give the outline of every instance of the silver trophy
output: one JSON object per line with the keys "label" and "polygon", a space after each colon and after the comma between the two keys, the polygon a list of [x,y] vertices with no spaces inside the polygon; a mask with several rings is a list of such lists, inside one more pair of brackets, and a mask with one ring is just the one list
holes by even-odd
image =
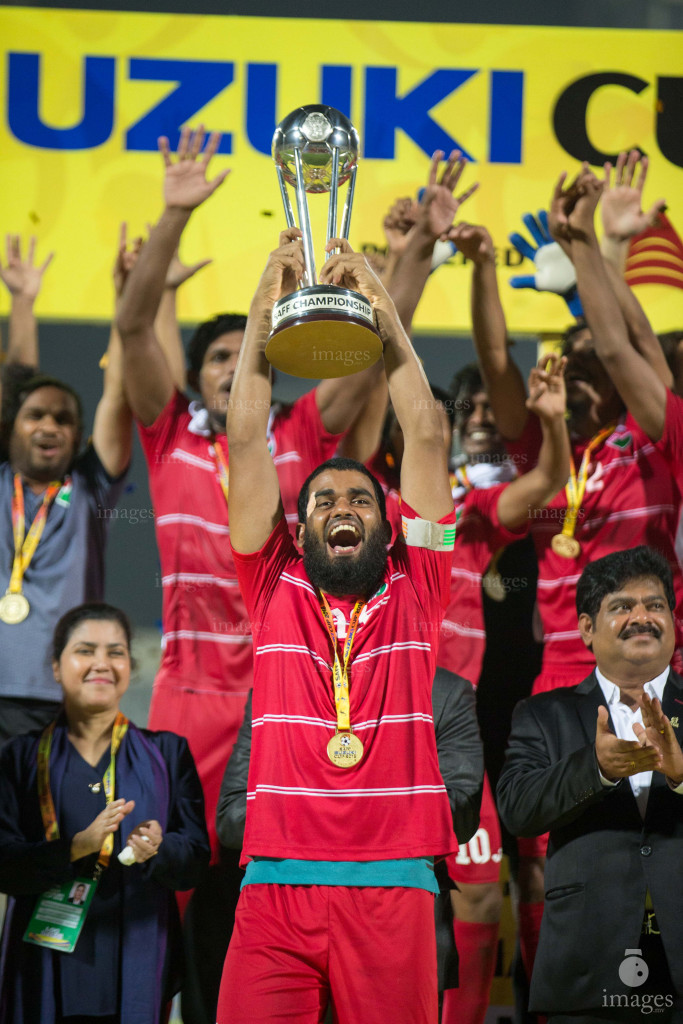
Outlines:
{"label": "silver trophy", "polygon": [[[266,356],[271,364],[286,373],[305,378],[332,378],[357,372],[375,363],[382,353],[382,345],[375,329],[372,307],[364,296],[349,289],[317,283],[312,234],[306,193],[330,193],[326,238],[348,238],[357,169],[359,137],[351,122],[339,111],[325,105],[306,105],[287,115],[274,132],[272,147],[288,228],[296,224],[287,184],[294,186],[306,268],[299,290],[280,299],[273,308],[271,333],[266,349]],[[348,185],[341,226],[338,234],[339,188],[348,181]]]}

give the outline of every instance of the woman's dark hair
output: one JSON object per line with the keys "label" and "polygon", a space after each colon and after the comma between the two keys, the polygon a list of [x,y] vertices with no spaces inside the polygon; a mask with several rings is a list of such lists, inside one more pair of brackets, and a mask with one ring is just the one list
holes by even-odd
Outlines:
{"label": "woman's dark hair", "polygon": [[587,614],[594,623],[603,600],[607,595],[617,592],[625,585],[634,580],[648,577],[661,580],[670,609],[674,609],[676,603],[671,568],[666,559],[656,550],[643,545],[630,549],[616,552],[591,562],[584,570],[577,584],[576,605],[578,615]]}
{"label": "woman's dark hair", "polygon": [[0,458],[8,458],[10,438],[16,418],[23,404],[32,393],[43,387],[54,387],[70,395],[74,400],[77,410],[77,423],[79,435],[82,431],[83,423],[83,408],[81,399],[77,392],[68,384],[55,377],[36,373],[35,368],[19,367],[12,369],[5,366],[2,377],[2,406],[0,412]]}
{"label": "woman's dark hair", "polygon": [[382,519],[386,520],[386,503],[384,494],[378,480],[363,464],[353,459],[344,457],[334,457],[319,465],[307,478],[301,488],[298,499],[298,519],[299,523],[305,524],[307,519],[307,510],[310,482],[321,473],[330,470],[357,471],[364,474],[372,483]]}
{"label": "woman's dark hair", "polygon": [[247,317],[242,314],[226,313],[217,315],[197,327],[189,342],[187,354],[188,369],[192,372],[198,374],[201,370],[206,352],[211,343],[224,334],[234,331],[244,331],[246,327]]}
{"label": "woman's dark hair", "polygon": [[[114,606],[101,602],[91,602],[82,604],[71,609],[60,618],[54,630],[52,646],[52,660],[58,662],[73,632],[85,621],[105,621],[116,622],[121,628],[126,638],[127,644],[130,652],[132,637],[132,629],[130,621],[124,612]],[[134,663],[131,656],[131,663],[134,668]]]}

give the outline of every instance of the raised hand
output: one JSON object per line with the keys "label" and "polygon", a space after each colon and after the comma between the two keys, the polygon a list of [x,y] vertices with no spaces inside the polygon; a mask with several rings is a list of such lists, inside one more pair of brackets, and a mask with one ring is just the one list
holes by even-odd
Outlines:
{"label": "raised hand", "polygon": [[448,239],[453,242],[466,259],[474,263],[495,262],[495,252],[491,236],[485,227],[464,222],[460,222],[451,228],[448,234]]}
{"label": "raised hand", "polygon": [[117,255],[112,269],[112,273],[116,299],[120,298],[128,276],[136,261],[144,243],[143,237],[139,236],[132,241],[129,249],[127,238],[127,224],[123,221],[120,227]]}
{"label": "raised hand", "polygon": [[6,261],[5,266],[0,265],[0,278],[4,283],[13,297],[22,297],[30,302],[34,302],[40,291],[43,275],[53,258],[54,253],[50,253],[41,265],[34,265],[36,242],[36,236],[30,236],[26,257],[22,260],[21,249],[21,239],[19,235],[7,234],[6,239]]}
{"label": "raised hand", "polygon": [[571,205],[571,210],[568,214],[569,235],[572,240],[576,239],[585,240],[594,235],[594,214],[604,189],[605,183],[597,178],[585,161],[576,180],[578,195]]}
{"label": "raised hand", "polygon": [[168,269],[165,282],[165,289],[174,290],[178,288],[193,276],[200,270],[211,263],[212,259],[206,259],[193,264],[186,265],[180,260],[178,248],[176,249]]}
{"label": "raised hand", "polygon": [[529,396],[526,402],[526,407],[542,419],[548,421],[565,418],[566,412],[566,393],[564,379],[564,373],[567,359],[554,353],[540,359],[538,365],[531,369],[528,380],[528,386]]}
{"label": "raised hand", "polygon": [[212,132],[203,154],[202,149],[205,137],[205,127],[201,126],[194,132],[186,125],[182,130],[177,155],[177,162],[173,164],[167,137],[161,137],[158,141],[166,169],[164,185],[164,197],[167,207],[173,207],[189,211],[193,210],[203,203],[222,183],[230,172],[226,170],[222,171],[213,180],[207,180],[208,167],[220,143],[221,133]]}
{"label": "raised hand", "polygon": [[125,844],[133,849],[136,862],[141,863],[156,855],[163,840],[163,833],[159,822],[155,820],[148,820],[137,826],[129,835]]}
{"label": "raised hand", "polygon": [[405,249],[408,233],[417,220],[419,212],[419,205],[416,199],[405,197],[395,201],[390,208],[383,221],[383,227],[388,247],[389,253],[394,256],[400,256]]}
{"label": "raised hand", "polygon": [[642,211],[642,195],[646,180],[649,163],[648,158],[634,149],[627,154],[625,150],[618,155],[613,179],[612,174],[613,168],[610,162],[604,164],[604,190],[601,209],[604,234],[615,241],[624,242],[658,222],[659,215],[666,209],[665,199],[659,199],[646,211]]}
{"label": "raised hand", "polygon": [[576,276],[573,264],[559,242],[554,241],[550,231],[547,211],[539,211],[536,217],[529,213],[524,214],[522,218],[523,223],[530,233],[536,248],[523,236],[515,231],[508,236],[510,241],[520,254],[534,263],[536,270],[534,275],[519,275],[511,277],[508,284],[517,289],[531,288],[538,291],[545,291],[560,295],[566,302],[573,315],[578,318],[582,313],[581,305],[576,288]]}
{"label": "raised hand", "polygon": [[458,150],[454,150],[450,155],[439,179],[439,166],[444,157],[443,151],[436,151],[433,155],[430,167],[427,186],[421,195],[419,207],[419,220],[435,239],[448,240],[449,233],[459,208],[478,188],[478,182],[457,196],[453,194],[460,180],[467,162]]}
{"label": "raised hand", "polygon": [[637,741],[620,740],[609,728],[609,715],[606,707],[602,704],[598,709],[595,746],[599,769],[603,776],[610,781],[661,768],[662,760],[658,750],[648,742],[643,744]]}
{"label": "raised hand", "polygon": [[135,802],[121,798],[111,802],[97,815],[86,829],[74,835],[71,844],[71,860],[75,861],[93,853],[99,852],[108,834],[118,831],[121,821],[135,808]]}
{"label": "raised hand", "polygon": [[393,309],[393,303],[381,281],[371,268],[363,254],[354,252],[346,239],[330,239],[326,247],[328,251],[337,248],[342,250],[337,254],[332,256],[325,264],[320,274],[320,283],[334,285],[357,291],[364,295],[375,309]]}
{"label": "raised hand", "polygon": [[641,708],[643,724],[634,723],[633,729],[640,743],[650,745],[658,751],[661,759],[661,764],[658,769],[670,779],[675,785],[679,785],[683,780],[683,753],[670,720],[663,712],[659,698],[651,699],[647,693],[643,692]]}
{"label": "raised hand", "polygon": [[[270,307],[282,297],[295,291],[305,269],[301,230],[293,226],[280,233],[278,248],[271,252],[257,288],[254,300]],[[333,240],[339,245],[339,240]]]}

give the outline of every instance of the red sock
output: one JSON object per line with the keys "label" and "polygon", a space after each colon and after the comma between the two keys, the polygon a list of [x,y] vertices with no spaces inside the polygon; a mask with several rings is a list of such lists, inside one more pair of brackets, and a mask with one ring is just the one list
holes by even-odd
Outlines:
{"label": "red sock", "polygon": [[531,979],[534,962],[537,948],[544,905],[543,901],[532,903],[519,903],[518,913],[519,917],[519,935],[520,949],[523,963],[529,982]]}
{"label": "red sock", "polygon": [[444,992],[442,1024],[483,1024],[489,1001],[489,993],[496,962],[499,923],[487,924],[461,921],[457,919],[453,921],[458,960],[459,984],[458,989],[449,989]]}

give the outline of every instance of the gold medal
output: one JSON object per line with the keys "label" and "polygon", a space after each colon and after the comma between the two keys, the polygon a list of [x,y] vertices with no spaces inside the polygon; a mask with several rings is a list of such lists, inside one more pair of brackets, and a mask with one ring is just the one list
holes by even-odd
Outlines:
{"label": "gold medal", "polygon": [[577,558],[580,553],[581,549],[580,543],[574,537],[561,533],[553,536],[551,542],[552,550],[561,557],[569,559]]}
{"label": "gold medal", "polygon": [[327,755],[334,765],[341,768],[351,768],[356,766],[363,757],[363,746],[361,741],[353,732],[335,730],[335,736],[330,739],[327,745]]}
{"label": "gold medal", "polygon": [[483,576],[482,584],[485,592],[489,598],[497,602],[501,602],[506,599],[507,593],[500,572],[490,570]]}
{"label": "gold medal", "polygon": [[0,600],[0,620],[7,624],[18,624],[26,619],[30,611],[30,606],[28,601],[22,593],[12,593],[8,591]]}

